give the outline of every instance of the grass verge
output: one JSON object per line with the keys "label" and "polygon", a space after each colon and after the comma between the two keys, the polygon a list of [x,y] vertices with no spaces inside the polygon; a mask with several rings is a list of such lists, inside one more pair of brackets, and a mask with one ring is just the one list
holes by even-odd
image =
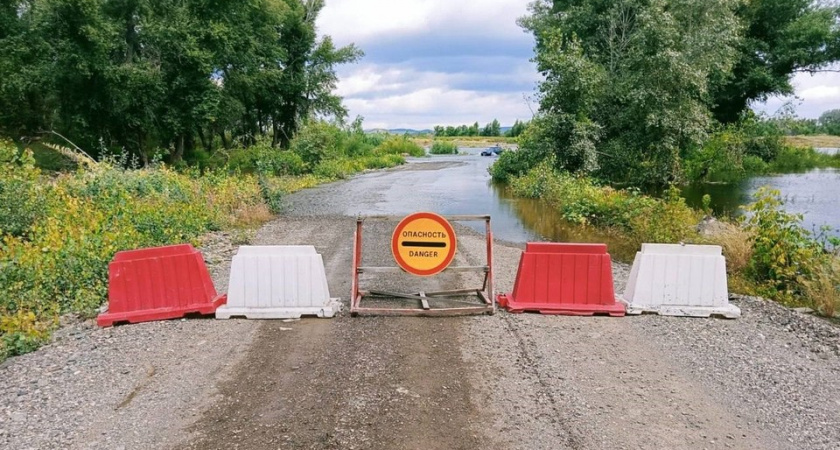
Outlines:
{"label": "grass verge", "polygon": [[89,164],[73,172],[50,176],[40,171],[31,152],[21,151],[13,143],[0,141],[0,360],[31,351],[48,341],[62,314],[72,312],[90,318],[107,299],[108,264],[117,251],[190,242],[198,246],[202,235],[213,230],[251,228],[259,226],[280,210],[283,196],[298,190],[345,177],[362,170],[389,167],[404,163],[404,158],[394,154],[320,161],[313,174],[276,176],[272,173],[241,174],[224,169],[201,171],[195,168],[180,172],[164,166],[129,171],[105,162]]}

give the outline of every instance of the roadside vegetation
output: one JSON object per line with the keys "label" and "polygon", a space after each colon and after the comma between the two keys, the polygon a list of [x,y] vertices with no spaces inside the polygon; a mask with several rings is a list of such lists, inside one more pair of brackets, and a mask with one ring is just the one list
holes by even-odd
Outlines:
{"label": "roadside vegetation", "polygon": [[451,142],[446,141],[434,140],[432,144],[429,151],[430,154],[443,155],[458,155],[458,146]]}
{"label": "roadside vegetation", "polygon": [[346,177],[363,170],[385,168],[404,163],[403,153],[417,153],[417,146],[404,138],[365,134],[359,129],[343,129],[325,122],[313,121],[303,126],[286,151],[273,148],[269,139],[260,140],[254,145],[217,153],[212,159],[178,169],[156,162],[142,168],[127,155],[96,161],[75,150],[51,144],[40,144],[42,154],[51,151],[72,162],[77,168],[66,172],[47,172],[38,167],[30,149],[0,140],[0,294],[0,359],[32,351],[48,340],[62,313],[74,313],[91,318],[107,298],[107,264],[118,250],[191,242],[198,245],[203,234],[211,231],[256,227],[281,210],[283,197],[290,192]]}
{"label": "roadside vegetation", "polygon": [[356,46],[336,47],[329,36],[318,36],[315,23],[324,1],[228,2],[81,2],[69,0],[10,2],[0,9],[0,171],[0,359],[30,351],[47,341],[62,314],[73,313],[90,318],[107,299],[107,263],[120,250],[188,242],[198,243],[205,232],[258,226],[280,210],[285,194],[370,169],[386,168],[404,163],[404,155],[423,156],[424,150],[406,137],[364,133],[361,116],[348,125],[346,109],[335,92],[337,66],[358,60],[363,54]]}
{"label": "roadside vegetation", "polygon": [[[603,229],[637,245],[646,242],[686,242],[720,244],[726,253],[731,287],[739,292],[758,294],[792,305],[804,304],[829,317],[840,309],[840,276],[837,251],[839,241],[825,230],[811,231],[802,228],[800,216],[786,213],[778,191],[759,190],[741,222],[716,221],[711,233],[697,231],[701,220],[708,222],[710,198],[704,198],[705,211],[690,209],[680,196],[679,186],[688,182],[732,182],[757,174],[808,170],[815,167],[840,167],[840,157],[822,154],[787,137],[791,135],[840,134],[840,110],[828,111],[815,121],[797,119],[788,108],[771,118],[756,115],[748,107],[751,101],[772,95],[792,93],[791,78],[794,72],[822,70],[840,58],[839,8],[802,0],[751,3],[668,0],[654,2],[586,0],[573,4],[536,0],[520,24],[536,36],[535,61],[545,79],[538,85],[539,111],[518,138],[519,151],[503,153],[490,169],[494,181],[505,182],[514,195],[544,200],[567,222]],[[642,196],[641,191],[662,193],[659,197]]]}
{"label": "roadside vegetation", "polygon": [[415,136],[410,138],[412,141],[421,146],[430,146],[437,142],[453,143],[456,147],[479,148],[487,147],[502,144],[517,144],[518,138],[494,137],[431,137]]}
{"label": "roadside vegetation", "polygon": [[503,131],[500,123],[496,118],[490,123],[486,124],[482,129],[477,121],[473,125],[447,126],[434,126],[433,130],[433,134],[435,138],[446,137],[500,137],[515,138],[519,136],[525,129],[527,122],[522,122],[517,119],[509,129]]}

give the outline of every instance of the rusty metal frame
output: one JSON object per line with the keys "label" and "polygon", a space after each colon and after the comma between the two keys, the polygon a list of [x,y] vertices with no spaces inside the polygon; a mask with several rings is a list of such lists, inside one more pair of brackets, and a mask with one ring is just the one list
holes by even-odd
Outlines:
{"label": "rusty metal frame", "polygon": [[[358,217],[354,239],[354,251],[353,255],[350,311],[352,316],[365,315],[396,316],[448,316],[486,314],[495,314],[496,306],[493,280],[492,247],[493,240],[489,215],[452,215],[443,217],[449,221],[484,221],[487,253],[487,264],[483,266],[459,266],[446,268],[441,272],[481,272],[485,273],[483,286],[479,288],[453,290],[434,292],[403,293],[374,290],[361,290],[359,276],[363,273],[400,273],[405,272],[399,267],[362,267],[362,230],[364,221],[393,221],[398,222],[404,217],[398,216],[376,216]],[[419,308],[363,307],[362,302],[365,297],[383,297],[418,300]],[[463,307],[432,308],[429,301],[438,298],[461,296],[476,295],[483,304]]]}

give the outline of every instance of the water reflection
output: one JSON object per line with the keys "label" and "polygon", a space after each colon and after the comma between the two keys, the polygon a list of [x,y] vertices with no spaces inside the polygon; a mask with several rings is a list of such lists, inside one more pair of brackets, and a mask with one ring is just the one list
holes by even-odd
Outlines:
{"label": "water reflection", "polygon": [[636,244],[611,233],[600,230],[590,226],[583,226],[563,220],[555,209],[540,200],[518,198],[512,195],[506,186],[497,184],[493,186],[494,193],[501,201],[509,204],[520,221],[543,240],[560,242],[606,243],[613,258],[622,261],[631,261],[638,249]]}
{"label": "water reflection", "polygon": [[762,185],[780,190],[787,212],[803,214],[803,226],[809,229],[817,229],[823,226],[830,226],[833,235],[840,235],[840,201],[840,169],[815,169],[805,173],[755,177],[738,183],[715,185],[706,184],[687,186],[682,190],[688,204],[697,208],[702,207],[702,195],[709,194],[712,200],[711,206],[716,215],[736,216],[743,213],[738,206],[749,204],[752,200],[752,196]]}

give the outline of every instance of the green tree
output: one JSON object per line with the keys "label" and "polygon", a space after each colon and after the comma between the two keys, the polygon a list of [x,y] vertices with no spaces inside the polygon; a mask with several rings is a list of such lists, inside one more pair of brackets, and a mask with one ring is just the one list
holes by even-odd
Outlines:
{"label": "green tree", "polygon": [[738,25],[734,12],[735,0],[700,2],[688,0],[539,0],[531,4],[531,14],[519,23],[534,33],[536,40],[536,63],[545,80],[539,85],[540,110],[532,125],[535,133],[527,141],[554,155],[557,167],[571,171],[596,172],[609,179],[640,184],[665,184],[681,178],[681,152],[701,143],[710,124],[709,99],[709,80],[730,70],[735,59]]}
{"label": "green tree", "polygon": [[815,73],[825,69],[840,58],[840,6],[835,2],[817,2],[810,0],[754,0],[739,2],[736,13],[743,30],[743,37],[737,44],[738,55],[736,63],[731,71],[713,76],[712,93],[713,111],[717,119],[724,122],[736,122],[752,100],[764,100],[771,95],[789,95],[795,93],[790,81],[794,73],[801,72]]}
{"label": "green tree", "polygon": [[513,125],[505,134],[506,137],[517,137],[521,135],[525,130],[527,126],[527,122],[522,122],[517,119]]}
{"label": "green tree", "polygon": [[821,116],[818,121],[821,128],[825,133],[833,135],[840,136],[840,109],[835,109],[824,112]]}
{"label": "green tree", "polygon": [[363,54],[353,45],[337,48],[329,37],[318,38],[314,23],[323,6],[323,0],[261,0],[223,1],[187,0],[0,0],[0,121],[0,133],[15,137],[34,136],[45,130],[57,130],[90,151],[126,149],[145,160],[159,147],[172,149],[171,159],[191,158],[199,145],[212,152],[217,138],[227,147],[235,140],[250,145],[263,135],[272,135],[274,145],[286,145],[304,121],[315,115],[343,118],[347,112],[334,92],[337,81],[335,66],[357,60]]}

